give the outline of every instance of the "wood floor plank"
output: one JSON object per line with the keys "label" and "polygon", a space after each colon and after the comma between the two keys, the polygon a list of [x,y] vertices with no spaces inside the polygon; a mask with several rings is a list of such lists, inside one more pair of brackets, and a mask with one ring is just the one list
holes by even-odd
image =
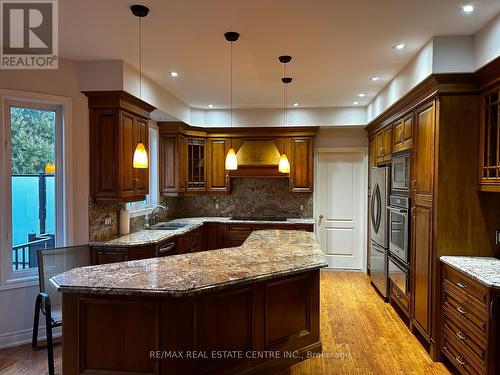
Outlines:
{"label": "wood floor plank", "polygon": [[[436,375],[451,374],[442,363],[433,363],[425,350],[404,324],[391,306],[383,301],[370,284],[368,275],[360,272],[332,271],[321,271],[321,338],[323,345],[323,355],[330,354],[331,358],[311,358],[277,375],[390,375],[395,374]],[[47,373],[46,352],[42,350],[32,351],[30,344],[17,347],[0,350],[0,375],[35,375]],[[61,345],[56,345],[55,350],[56,373],[61,375]]]}

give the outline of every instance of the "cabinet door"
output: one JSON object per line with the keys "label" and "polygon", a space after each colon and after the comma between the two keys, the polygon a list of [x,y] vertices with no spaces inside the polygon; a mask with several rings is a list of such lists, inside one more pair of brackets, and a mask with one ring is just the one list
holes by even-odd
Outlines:
{"label": "cabinet door", "polygon": [[119,115],[118,111],[110,109],[90,109],[90,162],[92,167],[90,168],[91,182],[90,186],[91,190],[91,196],[97,199],[117,199],[119,196],[119,169],[116,161],[119,150],[119,127],[115,125],[119,124]]}
{"label": "cabinet door", "polygon": [[128,260],[137,260],[150,258],[155,257],[155,246],[142,246],[138,247],[132,247],[128,249]]}
{"label": "cabinet door", "polygon": [[177,138],[176,148],[179,162],[178,169],[178,184],[177,191],[182,192],[186,191],[187,185],[187,151],[188,153],[187,146],[187,142],[186,138],[182,135],[178,135]]}
{"label": "cabinet door", "polygon": [[388,126],[384,129],[383,138],[383,160],[385,161],[389,161],[391,160],[393,137],[393,133],[392,126]]}
{"label": "cabinet door", "polygon": [[137,135],[135,135],[133,131],[137,129],[135,116],[125,111],[120,111],[120,156],[119,160],[120,176],[120,195],[123,197],[131,197],[135,196],[136,186],[136,177],[133,165],[133,156],[137,142],[136,144]]}
{"label": "cabinet door", "polygon": [[187,174],[186,191],[205,191],[206,187],[206,154],[205,139],[191,138],[187,140]]}
{"label": "cabinet door", "polygon": [[290,181],[290,191],[299,193],[303,192],[308,193],[313,191],[313,142],[312,138],[297,138],[293,137],[291,141],[291,151],[292,157],[290,162],[291,166]]}
{"label": "cabinet door", "polygon": [[376,147],[376,160],[377,164],[380,163],[384,162],[384,155],[383,151],[384,147],[384,131],[382,130],[377,133],[375,137]]}
{"label": "cabinet door", "polygon": [[414,157],[413,158],[413,175],[412,188],[415,199],[425,199],[432,200],[434,179],[434,156],[435,110],[435,104],[432,102],[427,105],[418,109],[416,113]]}
{"label": "cabinet door", "polygon": [[234,224],[232,225],[228,225],[226,229],[226,247],[234,247],[241,246],[252,232],[253,230],[252,225]]}
{"label": "cabinet door", "polygon": [[428,337],[430,332],[431,291],[430,287],[432,279],[431,261],[432,251],[432,208],[418,205],[413,208],[412,221],[412,243],[414,255],[412,258],[413,268],[413,286],[412,290],[413,294],[413,316],[419,327],[424,330],[424,332]]}
{"label": "cabinet door", "polygon": [[176,144],[177,142],[177,137],[169,134],[160,134],[159,149],[160,160],[159,167],[160,193],[170,193],[177,192],[178,181],[177,180],[179,163]]}
{"label": "cabinet door", "polygon": [[394,152],[398,152],[402,150],[403,149],[404,129],[404,124],[403,119],[400,119],[395,122],[393,126],[393,150]]}
{"label": "cabinet door", "polygon": [[500,85],[481,96],[480,129],[480,138],[479,142],[480,148],[480,153],[479,157],[480,163],[479,168],[480,186],[480,190],[495,192],[500,192],[500,99]]}
{"label": "cabinet door", "polygon": [[[149,151],[149,139],[148,124],[147,120],[138,118],[135,123],[134,136],[135,137],[134,142],[135,145],[137,145],[139,141],[143,143],[148,153],[148,157],[150,158]],[[134,168],[136,189],[136,195],[143,196],[149,193],[149,169],[138,169]],[[136,147],[134,146],[134,152]]]}
{"label": "cabinet door", "polygon": [[409,114],[411,115],[407,115],[404,119],[403,126],[403,145],[404,149],[408,149],[412,147],[413,143],[413,114]]}
{"label": "cabinet door", "polygon": [[225,160],[227,152],[229,148],[228,143],[226,139],[220,138],[222,139],[208,139],[207,152],[207,169],[208,177],[207,175],[208,191],[213,192],[229,192],[229,180],[225,168]]}

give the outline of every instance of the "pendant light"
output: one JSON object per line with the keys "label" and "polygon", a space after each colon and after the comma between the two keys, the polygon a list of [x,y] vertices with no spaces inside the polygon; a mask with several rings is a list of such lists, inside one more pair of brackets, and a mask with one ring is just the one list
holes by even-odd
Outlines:
{"label": "pendant light", "polygon": [[[139,98],[142,99],[142,26],[141,22],[142,18],[147,16],[149,12],[149,8],[145,6],[141,5],[132,5],[130,8],[134,16],[138,17],[139,23]],[[136,147],[133,157],[133,168],[144,169],[148,169],[148,157],[146,149],[140,137],[139,142]]]}
{"label": "pendant light", "polygon": [[[224,35],[226,40],[230,42],[230,75],[229,79],[230,83],[230,123],[231,133],[232,133],[233,119],[233,106],[232,99],[233,74],[232,70],[233,66],[232,61],[232,48],[233,42],[239,40],[239,33],[235,32],[226,32]],[[230,135],[230,148],[227,153],[225,161],[225,169],[229,171],[232,170],[237,170],[238,167],[237,162],[236,154],[233,148],[232,141],[232,134]]]}
{"label": "pendant light", "polygon": [[[292,83],[292,78],[286,76],[286,64],[290,62],[292,58],[291,56],[284,55],[279,57],[279,61],[283,64],[284,69],[284,73],[282,78],[283,88],[283,99],[284,121],[284,126],[287,126],[287,90],[288,84]],[[284,151],[284,142],[281,156],[279,162],[279,173],[290,173],[290,166],[289,161]]]}

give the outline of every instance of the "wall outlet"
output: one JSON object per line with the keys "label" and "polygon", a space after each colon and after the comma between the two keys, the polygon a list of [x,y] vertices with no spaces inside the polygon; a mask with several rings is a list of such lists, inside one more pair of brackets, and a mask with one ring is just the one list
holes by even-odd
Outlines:
{"label": "wall outlet", "polygon": [[304,206],[302,205],[300,205],[300,210],[303,211],[304,210]]}
{"label": "wall outlet", "polygon": [[497,245],[500,245],[500,230],[496,230],[495,235],[495,241]]}
{"label": "wall outlet", "polygon": [[219,210],[219,203],[215,203],[215,209],[218,210]]}
{"label": "wall outlet", "polygon": [[112,224],[112,219],[110,215],[106,216],[103,220],[103,225],[106,226],[111,226]]}

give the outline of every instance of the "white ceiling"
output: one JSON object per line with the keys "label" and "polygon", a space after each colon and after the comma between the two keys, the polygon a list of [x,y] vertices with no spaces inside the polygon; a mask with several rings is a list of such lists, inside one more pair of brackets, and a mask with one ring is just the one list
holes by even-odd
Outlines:
{"label": "white ceiling", "polygon": [[[228,107],[228,44],[222,35],[227,31],[238,31],[242,36],[234,45],[234,106],[242,108],[257,108],[280,107],[282,103],[282,66],[276,58],[282,54],[290,54],[294,57],[288,69],[294,81],[289,90],[289,103],[299,102],[302,107],[350,106],[354,100],[365,106],[432,36],[473,34],[500,11],[500,0],[474,0],[478,7],[473,15],[463,15],[458,9],[463,0],[357,0],[351,1],[319,0],[143,0],[136,2],[150,7],[150,15],[143,21],[143,69],[146,74],[174,95],[192,107],[207,108],[209,103],[218,108]],[[60,56],[80,60],[120,59],[138,67],[138,21],[128,10],[134,0],[60,0]],[[401,51],[392,50],[391,45],[402,40],[409,46]],[[369,79],[374,75],[382,76],[382,80],[374,83]],[[180,74],[175,80],[167,73],[173,70]],[[368,97],[358,99],[358,92],[368,92]]]}

